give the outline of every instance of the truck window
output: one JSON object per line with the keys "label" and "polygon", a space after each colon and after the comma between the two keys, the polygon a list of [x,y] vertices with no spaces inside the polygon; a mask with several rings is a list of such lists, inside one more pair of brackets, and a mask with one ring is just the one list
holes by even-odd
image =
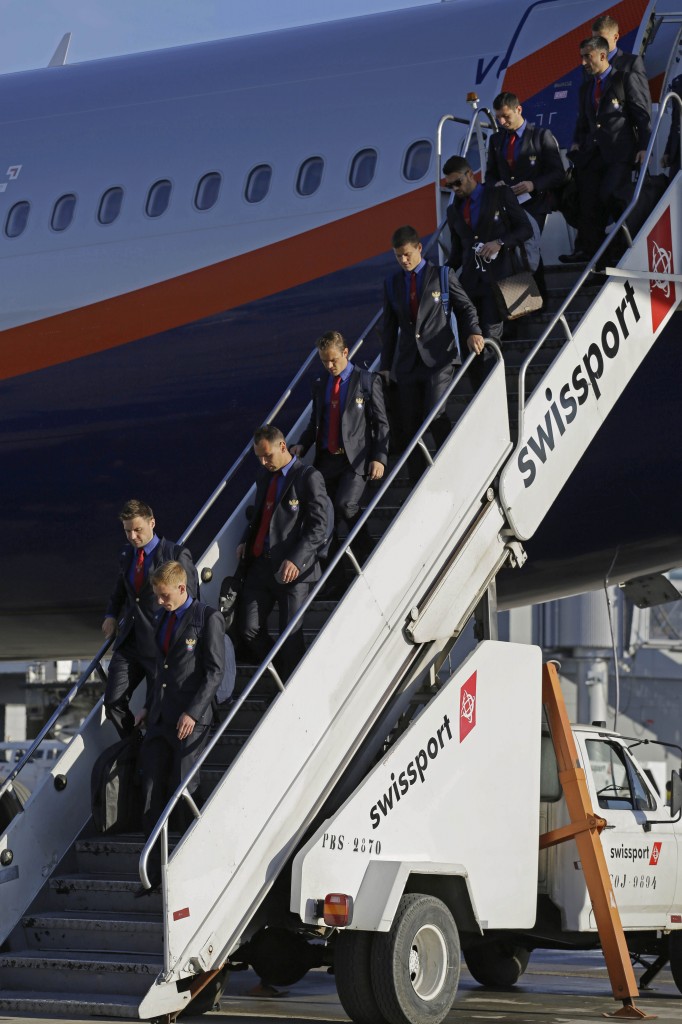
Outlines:
{"label": "truck window", "polygon": [[634,764],[618,746],[603,740],[587,740],[586,746],[600,809],[651,810],[655,808],[655,802]]}

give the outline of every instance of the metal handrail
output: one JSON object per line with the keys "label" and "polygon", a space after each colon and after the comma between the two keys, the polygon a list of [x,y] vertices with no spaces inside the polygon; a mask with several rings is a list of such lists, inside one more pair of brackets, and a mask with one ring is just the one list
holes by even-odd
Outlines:
{"label": "metal handrail", "polygon": [[639,177],[632,200],[585,268],[575,285],[557,312],[545,331],[540,337],[524,361],[519,372],[518,395],[518,438],[515,452],[523,445],[523,435],[525,411],[525,384],[528,367],[555,327],[561,322],[568,341],[573,337],[564,315],[567,309],[601,257],[606,251],[616,235],[623,228],[627,230],[626,220],[635,207],[639,199],[654,146],[666,107],[671,101],[676,102],[682,115],[682,100],[673,92],[669,92],[660,105],[657,119],[642,163]]}
{"label": "metal handrail", "polygon": [[93,672],[97,671],[101,681],[106,684],[106,675],[101,664],[102,658],[114,641],[114,636],[110,636],[105,642],[95,656],[45,724],[15,767],[9,774],[0,786],[0,799],[10,787],[12,783],[27,762],[32,758],[33,754],[39,745],[53,727],[63,712],[74,700]]}
{"label": "metal handrail", "polygon": [[[320,579],[312,588],[306,600],[274,644],[267,657],[259,666],[241,694],[233,703],[226,717],[217,730],[188,775],[184,778],[171,797],[145,845],[140,856],[139,875],[144,886],[151,887],[147,869],[150,853],[160,836],[162,842],[161,863],[168,863],[168,823],[171,813],[182,797],[187,798],[194,817],[201,818],[201,812],[186,791],[237,712],[269,668],[270,664],[303,617],[340,561],[348,554],[358,574],[362,571],[351,549],[351,545],[414,451],[420,447],[430,461],[430,456],[424,445],[423,436],[435,418],[441,413],[454,389],[461,380],[475,358],[483,358],[470,353],[441,399],[425,418],[391,472],[384,478],[380,487],[349,534],[344,546],[336,552]],[[485,344],[494,352],[498,362],[503,362],[502,352],[498,344],[487,338]]]}

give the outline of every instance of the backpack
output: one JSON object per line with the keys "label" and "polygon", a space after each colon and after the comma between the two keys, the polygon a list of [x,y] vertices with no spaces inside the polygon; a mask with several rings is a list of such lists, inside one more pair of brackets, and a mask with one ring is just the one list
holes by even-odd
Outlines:
{"label": "backpack", "polygon": [[142,799],[138,782],[137,759],[142,736],[138,729],[132,734],[110,746],[99,755],[93,766],[91,777],[91,803],[94,827],[97,832],[105,833],[138,831],[141,827]]}
{"label": "backpack", "polygon": [[[234,689],[236,678],[236,661],[233,643],[229,636],[224,634],[224,672],[223,677],[214,696],[215,701],[219,706],[230,698]],[[208,606],[202,602],[197,602],[196,610],[199,614],[198,624],[203,629],[205,623]]]}

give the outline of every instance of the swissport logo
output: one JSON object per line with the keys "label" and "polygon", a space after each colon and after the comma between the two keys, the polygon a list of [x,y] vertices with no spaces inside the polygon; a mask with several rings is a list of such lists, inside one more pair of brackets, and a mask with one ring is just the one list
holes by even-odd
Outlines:
{"label": "swissport logo", "polygon": [[[669,274],[675,274],[673,253],[672,236],[670,214],[670,207],[668,207],[647,237],[648,264],[651,273],[659,272]],[[655,280],[650,281],[652,320],[652,328],[655,333],[667,314],[676,304],[676,291],[674,282],[666,279]]]}
{"label": "swissport logo", "polygon": [[476,726],[476,688],[477,674],[475,671],[472,676],[462,685],[460,692],[460,744]]}
{"label": "swissport logo", "polygon": [[659,863],[660,854],[662,842],[654,842],[651,856],[649,862],[650,865],[655,866]]}

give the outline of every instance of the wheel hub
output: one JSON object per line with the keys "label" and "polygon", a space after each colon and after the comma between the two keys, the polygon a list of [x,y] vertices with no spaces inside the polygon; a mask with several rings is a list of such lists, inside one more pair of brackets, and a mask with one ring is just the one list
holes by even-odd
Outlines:
{"label": "wheel hub", "polygon": [[447,975],[448,963],[447,946],[442,932],[432,925],[426,925],[417,931],[411,945],[408,964],[409,975],[413,988],[421,1000],[428,1001],[436,998],[442,989]]}

